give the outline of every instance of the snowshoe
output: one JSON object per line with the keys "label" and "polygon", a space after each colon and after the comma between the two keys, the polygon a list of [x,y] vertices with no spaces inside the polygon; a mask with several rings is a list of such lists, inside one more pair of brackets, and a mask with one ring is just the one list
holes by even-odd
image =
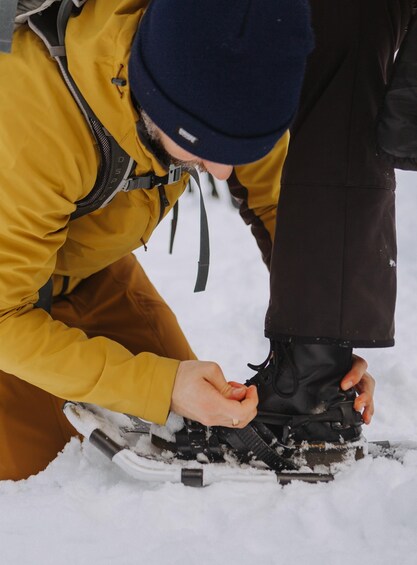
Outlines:
{"label": "snowshoe", "polygon": [[[204,486],[217,482],[229,481],[234,482],[280,483],[285,484],[297,480],[315,483],[333,481],[333,476],[328,473],[315,473],[305,469],[286,468],[282,466],[280,471],[274,471],[261,461],[252,460],[245,463],[236,456],[227,446],[214,440],[215,447],[210,454],[191,442],[196,448],[193,459],[180,458],[173,443],[173,434],[184,428],[184,423],[181,417],[171,414],[166,426],[157,426],[135,417],[110,411],[95,405],[67,401],[64,406],[64,413],[76,430],[109,459],[130,476],[138,480],[148,482],[180,482],[188,486]],[[158,433],[160,445],[156,445],[150,438]],[[203,427],[206,437],[211,429]],[[194,425],[190,431],[192,437],[196,429]]]}
{"label": "snowshoe", "polygon": [[[176,454],[165,448],[157,447],[151,440],[151,433],[155,433],[157,427],[136,417],[110,411],[95,405],[67,401],[64,406],[64,413],[76,430],[118,467],[130,476],[142,482],[180,482],[189,486],[204,486],[223,481],[240,482],[273,483],[287,484],[296,481],[303,481],[312,483],[333,481],[334,476],[333,472],[314,472],[304,467],[274,471],[261,462],[253,459],[248,463],[238,460],[235,454],[223,446],[221,450],[223,461],[210,462],[207,458],[198,455],[193,460],[181,459]],[[397,460],[402,462],[410,451],[417,451],[417,441],[400,442],[380,441],[369,443],[369,456],[376,458],[383,457]],[[160,427],[159,436],[164,436],[168,445],[172,440],[172,435],[184,427],[182,418],[171,414],[167,427]],[[346,467],[337,465],[333,468],[334,473]],[[169,434],[166,428],[171,428]]]}

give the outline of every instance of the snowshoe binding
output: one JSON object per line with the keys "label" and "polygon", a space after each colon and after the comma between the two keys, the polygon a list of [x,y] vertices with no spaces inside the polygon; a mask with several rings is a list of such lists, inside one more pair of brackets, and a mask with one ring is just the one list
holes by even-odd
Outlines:
{"label": "snowshoe binding", "polygon": [[[237,460],[236,455],[229,452],[226,444],[220,444],[219,453],[224,461],[209,463],[207,459],[198,455],[202,450],[195,444],[196,451],[190,460],[182,459],[171,451],[166,451],[166,445],[173,441],[172,451],[176,451],[175,434],[185,427],[182,418],[171,413],[166,426],[157,431],[159,436],[163,436],[166,442],[164,449],[157,448],[151,441],[150,434],[155,432],[155,425],[142,420],[138,417],[111,411],[96,405],[67,401],[63,408],[68,420],[83,437],[117,467],[135,479],[144,482],[161,483],[172,482],[197,487],[205,486],[218,482],[230,481],[235,482],[278,483],[284,485],[296,481],[314,483],[331,482],[334,478],[334,473],[340,469],[336,465],[333,471],[318,469],[313,470],[300,467],[275,471],[259,461],[251,460],[249,465]],[[373,458],[386,458],[396,460],[401,463],[412,453],[417,453],[417,441],[378,441],[369,443],[369,456]],[[249,454],[245,442],[241,448],[242,457]],[[253,422],[253,426],[258,428],[258,432],[262,434],[262,425]],[[284,462],[278,460],[279,464],[284,466]],[[167,435],[168,427],[172,435]]]}
{"label": "snowshoe binding", "polygon": [[265,362],[258,366],[249,365],[258,373],[245,384],[257,386],[259,398],[258,413],[255,419],[243,429],[216,427],[208,428],[196,422],[185,420],[184,425],[167,439],[157,432],[152,434],[152,442],[160,448],[172,451],[181,459],[211,462],[223,462],[232,457],[240,462],[255,465],[261,464],[278,472],[320,465],[330,468],[333,464],[360,459],[366,454],[366,443],[361,434],[362,415],[354,409],[353,405],[356,395],[354,390],[342,391],[339,385],[341,380],[350,369],[352,362],[352,348],[333,345],[284,343],[272,343],[270,353]]}
{"label": "snowshoe binding", "polygon": [[353,407],[356,393],[353,389],[344,392],[340,387],[340,382],[352,367],[352,348],[335,345],[288,343],[276,342],[271,344],[271,350],[266,361],[258,367],[251,366],[258,373],[246,383],[257,385],[259,398],[258,413],[253,424],[263,424],[272,432],[280,446],[285,446],[284,455],[300,465],[304,464],[310,467],[321,465],[328,467],[335,463],[363,458],[366,450],[366,443],[361,433],[362,417]]}

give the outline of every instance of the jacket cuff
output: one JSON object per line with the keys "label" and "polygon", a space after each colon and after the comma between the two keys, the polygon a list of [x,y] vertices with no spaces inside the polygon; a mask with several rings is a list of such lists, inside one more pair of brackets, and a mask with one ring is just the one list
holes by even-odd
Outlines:
{"label": "jacket cuff", "polygon": [[157,361],[154,366],[151,384],[145,409],[141,416],[144,419],[161,425],[165,424],[170,409],[172,393],[176,375],[180,361],[162,357],[158,357]]}

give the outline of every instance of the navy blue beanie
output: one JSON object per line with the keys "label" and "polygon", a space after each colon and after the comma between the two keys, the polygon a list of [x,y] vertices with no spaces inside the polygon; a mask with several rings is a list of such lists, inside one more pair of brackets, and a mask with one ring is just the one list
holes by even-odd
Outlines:
{"label": "navy blue beanie", "polygon": [[256,161],[268,153],[289,126],[296,112],[307,57],[313,46],[308,0],[152,0],[141,21],[132,45],[129,66],[130,88],[135,99],[161,130],[180,146],[197,157],[220,163],[234,165]]}

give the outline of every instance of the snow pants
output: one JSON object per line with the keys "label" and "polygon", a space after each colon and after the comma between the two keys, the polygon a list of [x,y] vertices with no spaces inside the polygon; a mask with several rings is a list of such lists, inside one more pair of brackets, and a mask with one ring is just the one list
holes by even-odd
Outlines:
{"label": "snow pants", "polygon": [[[119,342],[134,354],[146,351],[163,356],[182,360],[196,359],[178,324],[175,316],[156,290],[133,255],[129,255],[80,283],[72,293],[55,300],[52,309],[52,316],[70,326],[82,329],[89,337],[104,336]],[[62,412],[63,399],[58,398],[9,374],[0,371],[0,480],[8,479],[19,480],[43,470],[56,456],[76,432],[66,419]],[[169,339],[161,339],[161,335],[170,335]]]}
{"label": "snow pants", "polygon": [[380,347],[393,345],[396,284],[395,181],[393,167],[377,156],[375,131],[378,113],[383,101],[386,84],[391,72],[395,53],[403,37],[412,12],[412,0],[311,0],[312,16],[316,46],[308,62],[298,115],[293,127],[288,156],[284,167],[271,266],[271,295],[265,328],[266,337],[280,341],[345,344],[354,347]]}

